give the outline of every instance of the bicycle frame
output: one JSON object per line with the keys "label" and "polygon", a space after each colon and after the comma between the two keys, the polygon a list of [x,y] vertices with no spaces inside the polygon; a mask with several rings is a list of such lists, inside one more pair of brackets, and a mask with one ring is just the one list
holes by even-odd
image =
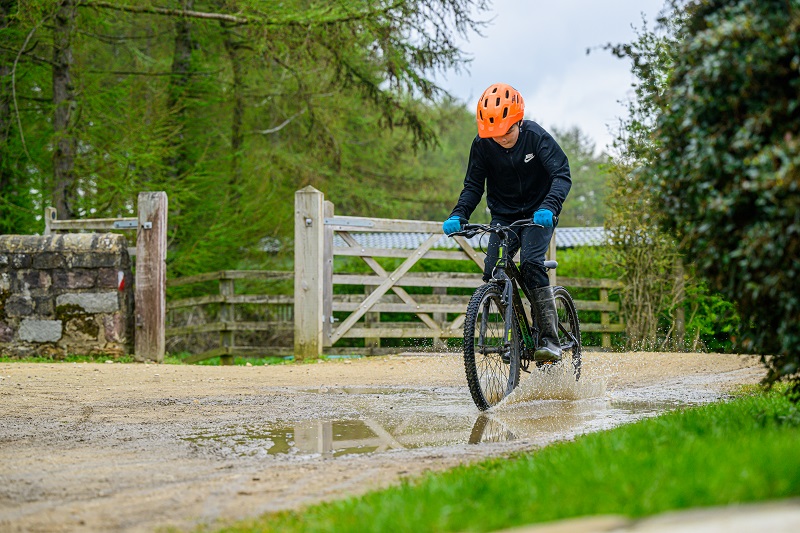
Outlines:
{"label": "bicycle frame", "polygon": [[[534,301],[526,285],[522,280],[522,275],[513,259],[506,252],[508,244],[507,239],[507,229],[494,227],[490,230],[497,234],[500,239],[498,251],[498,260],[494,268],[492,282],[503,283],[503,301],[506,306],[504,319],[505,327],[504,337],[505,341],[504,350],[508,350],[512,341],[513,331],[513,312],[516,312],[524,347],[524,353],[520,354],[520,358],[525,361],[529,361],[533,359],[532,355],[536,348],[536,340],[538,336],[538,330],[534,320],[529,324],[522,300],[519,295],[520,287],[530,302]],[[481,326],[481,336],[480,345],[483,345],[483,336],[486,330],[486,315],[484,314]],[[470,225],[466,225],[464,230],[469,231]],[[486,229],[481,226],[475,226],[475,228]]]}
{"label": "bicycle frame", "polygon": [[[519,384],[520,371],[529,372],[530,363],[541,369],[553,363],[549,360],[536,360],[535,356],[541,332],[535,311],[528,318],[519,289],[533,306],[537,304],[509,250],[514,229],[539,225],[526,221],[519,221],[507,226],[473,225],[465,224],[460,231],[449,235],[470,238],[480,233],[493,233],[498,239],[497,260],[488,282],[475,290],[467,306],[464,324],[464,361],[468,387],[478,409],[485,410],[498,403]],[[570,354],[568,359],[576,381],[580,376],[581,359],[580,352],[580,325],[573,299],[564,287],[553,287],[553,294],[558,314],[559,344]],[[544,267],[550,270],[557,267],[556,261],[544,261]]]}

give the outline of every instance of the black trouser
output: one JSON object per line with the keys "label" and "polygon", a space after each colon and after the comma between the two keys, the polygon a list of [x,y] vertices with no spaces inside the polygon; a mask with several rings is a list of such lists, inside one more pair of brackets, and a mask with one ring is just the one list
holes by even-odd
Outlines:
{"label": "black trouser", "polygon": [[[549,279],[543,261],[555,228],[527,227],[520,228],[513,228],[509,234],[509,247],[506,251],[506,257],[512,258],[520,248],[521,240],[521,248],[519,261],[520,269],[526,284],[531,291],[537,288],[549,286]],[[486,283],[492,278],[492,273],[497,262],[498,258],[499,238],[495,234],[491,234],[488,245],[483,278]],[[506,226],[515,221],[497,217],[493,217],[491,225],[501,225]]]}

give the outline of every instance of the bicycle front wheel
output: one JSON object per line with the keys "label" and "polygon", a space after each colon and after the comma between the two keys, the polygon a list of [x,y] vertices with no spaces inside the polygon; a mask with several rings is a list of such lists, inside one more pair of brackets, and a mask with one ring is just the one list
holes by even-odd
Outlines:
{"label": "bicycle front wheel", "polygon": [[498,403],[518,386],[520,371],[520,343],[521,336],[518,324],[514,316],[511,338],[505,339],[505,306],[502,300],[502,290],[498,285],[489,283],[477,288],[468,305],[464,326],[464,361],[467,380],[473,400],[480,410],[485,410]]}
{"label": "bicycle front wheel", "polygon": [[580,325],[576,308],[573,299],[565,287],[556,286],[554,290],[555,305],[558,317],[558,337],[562,352],[562,358],[565,363],[571,363],[576,380],[580,379],[581,371],[581,340]]}

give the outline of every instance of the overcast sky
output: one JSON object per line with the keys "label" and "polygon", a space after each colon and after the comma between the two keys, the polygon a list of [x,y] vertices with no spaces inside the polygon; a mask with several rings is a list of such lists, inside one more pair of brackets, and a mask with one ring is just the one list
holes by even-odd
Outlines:
{"label": "overcast sky", "polygon": [[[641,28],[643,13],[651,30],[665,0],[493,0],[491,9],[484,18],[493,20],[483,32],[484,37],[474,35],[461,47],[473,60],[466,73],[456,74],[452,72],[438,79],[442,86],[474,110],[477,99],[485,88],[496,82],[508,83],[521,92],[526,105],[526,118],[535,120],[547,129],[553,127],[564,129],[575,125],[592,138],[598,151],[611,143],[619,118],[625,116],[625,109],[621,103],[631,97],[631,77],[629,60],[618,59],[600,47],[607,43],[631,42],[635,37],[633,27]],[[587,47],[594,50],[586,55]]]}

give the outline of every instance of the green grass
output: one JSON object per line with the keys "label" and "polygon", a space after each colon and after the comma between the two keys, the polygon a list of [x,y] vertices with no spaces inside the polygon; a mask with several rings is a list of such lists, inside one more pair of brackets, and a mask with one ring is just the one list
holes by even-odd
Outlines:
{"label": "green grass", "polygon": [[[280,356],[250,357],[243,357],[235,356],[233,360],[233,365],[240,366],[245,366],[249,363],[252,366],[261,366],[292,363],[293,361],[293,356],[287,358]],[[222,366],[222,361],[220,357],[214,357],[200,361],[193,364],[204,366]],[[179,363],[183,362],[178,358]]]}
{"label": "green grass", "polygon": [[37,356],[13,357],[4,355],[0,355],[0,363],[81,363],[85,362],[90,363],[103,363],[106,361],[111,360],[117,363],[135,363],[133,355],[116,356],[102,355],[90,355],[70,354],[62,358],[55,358],[43,356]]}
{"label": "green grass", "polygon": [[585,515],[614,514],[636,517],[677,509],[800,496],[800,455],[796,454],[800,436],[800,411],[782,395],[774,392],[743,397],[724,403],[684,410],[547,447],[534,452],[463,467],[408,482],[397,487],[345,500],[317,505],[300,511],[271,514],[254,521],[241,522],[223,531],[367,531],[406,532],[486,531]]}
{"label": "green grass", "polygon": [[[75,362],[100,363],[111,360],[117,363],[135,363],[134,355],[126,355],[117,357],[105,355],[80,355],[72,354],[63,358],[57,359],[49,357],[39,356],[13,357],[0,355],[0,363],[71,363]],[[259,366],[292,363],[292,359],[279,356],[251,357],[238,357],[234,358],[234,365],[244,366],[249,363],[253,366]],[[174,364],[178,365],[185,364],[183,359],[190,354],[166,354],[162,364]],[[194,364],[209,366],[218,366],[222,365],[220,357],[214,357]]]}

